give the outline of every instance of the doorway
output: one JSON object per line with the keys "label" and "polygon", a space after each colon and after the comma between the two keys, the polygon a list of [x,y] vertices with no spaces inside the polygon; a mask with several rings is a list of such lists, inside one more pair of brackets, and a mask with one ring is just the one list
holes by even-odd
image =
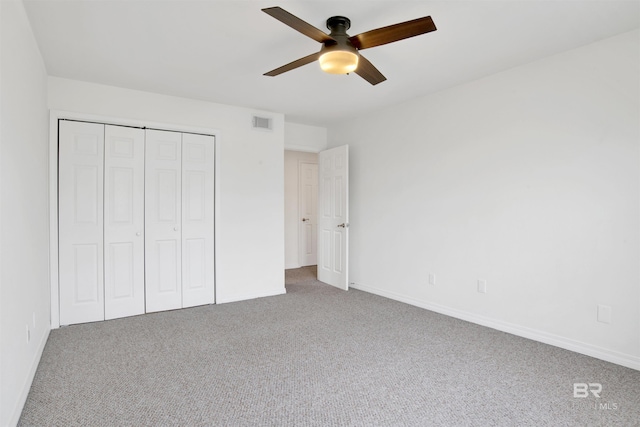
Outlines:
{"label": "doorway", "polygon": [[285,150],[284,155],[285,177],[285,269],[293,269],[317,264],[317,188],[318,178],[317,174],[318,154],[314,153]]}

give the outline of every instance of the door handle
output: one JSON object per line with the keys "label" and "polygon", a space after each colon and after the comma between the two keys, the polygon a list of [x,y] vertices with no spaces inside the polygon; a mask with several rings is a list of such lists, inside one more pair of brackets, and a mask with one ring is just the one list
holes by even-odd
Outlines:
{"label": "door handle", "polygon": [[302,218],[302,221],[305,222],[311,220],[308,218]]}
{"label": "door handle", "polygon": [[343,224],[339,224],[337,227],[343,228],[347,228],[349,227],[349,223],[341,223]]}

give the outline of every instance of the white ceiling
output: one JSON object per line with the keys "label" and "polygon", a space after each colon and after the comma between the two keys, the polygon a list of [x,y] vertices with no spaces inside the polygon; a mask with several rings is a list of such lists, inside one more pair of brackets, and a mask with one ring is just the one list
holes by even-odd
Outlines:
{"label": "white ceiling", "polygon": [[[589,1],[580,0],[418,1],[386,0],[382,1],[236,0],[232,1],[84,0],[24,0],[25,6],[49,75],[283,113],[290,122],[323,125],[444,89],[551,55],[640,27],[640,1]],[[313,63],[276,77],[265,77],[263,73],[319,50],[320,45],[264,13],[260,9],[277,5],[324,31],[327,17],[345,15],[353,21],[349,34],[353,34],[431,14],[438,30],[428,34],[363,51],[364,55],[389,79],[374,87],[355,74],[346,76],[325,74]]]}

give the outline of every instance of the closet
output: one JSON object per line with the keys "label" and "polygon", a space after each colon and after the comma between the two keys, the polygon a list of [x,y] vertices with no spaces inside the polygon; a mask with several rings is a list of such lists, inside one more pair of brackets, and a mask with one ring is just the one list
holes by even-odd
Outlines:
{"label": "closet", "polygon": [[58,181],[59,233],[59,305],[61,326],[214,303],[214,136],[74,121],[60,120],[59,125],[59,176]]}

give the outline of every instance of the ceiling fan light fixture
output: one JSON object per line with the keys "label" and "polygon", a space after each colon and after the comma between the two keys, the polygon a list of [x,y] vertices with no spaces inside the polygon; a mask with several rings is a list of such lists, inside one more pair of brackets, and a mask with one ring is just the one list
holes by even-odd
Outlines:
{"label": "ceiling fan light fixture", "polygon": [[333,16],[327,19],[326,24],[330,35],[281,8],[276,6],[262,9],[262,11],[302,34],[322,44],[320,51],[306,56],[263,74],[272,77],[300,67],[318,60],[323,71],[334,74],[347,74],[353,71],[372,85],[376,85],[387,80],[377,68],[363,56],[358,51],[388,44],[437,30],[430,16],[427,16],[372,30],[352,36],[347,33],[351,26],[351,22],[349,18],[342,16]]}
{"label": "ceiling fan light fixture", "polygon": [[358,66],[359,55],[356,49],[348,46],[344,47],[335,45],[333,46],[325,46],[322,50],[321,56],[319,58],[320,67],[324,71],[331,74],[345,74],[350,73],[356,70]]}

